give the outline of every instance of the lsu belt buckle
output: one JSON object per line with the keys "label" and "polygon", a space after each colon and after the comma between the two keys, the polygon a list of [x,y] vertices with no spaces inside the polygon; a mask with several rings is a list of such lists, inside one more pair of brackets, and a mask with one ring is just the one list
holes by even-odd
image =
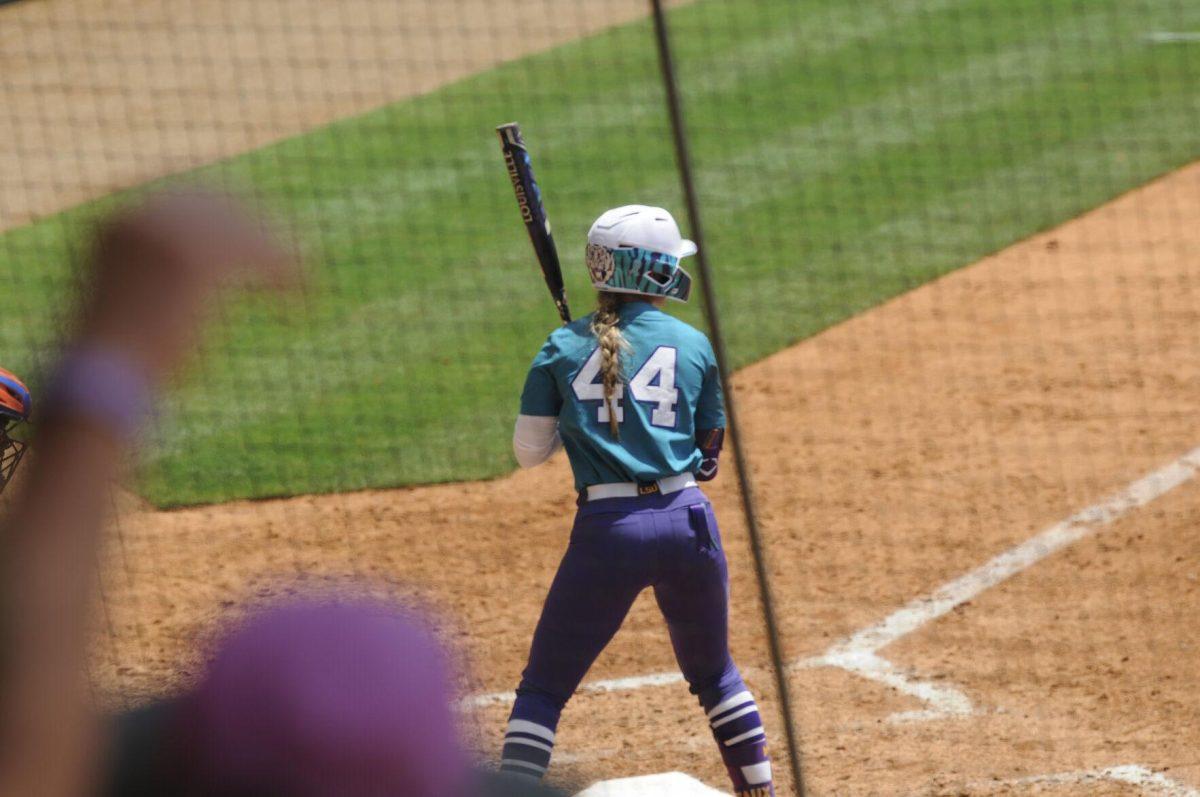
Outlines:
{"label": "lsu belt buckle", "polygon": [[637,487],[637,494],[641,496],[657,494],[661,492],[660,484],[656,481],[652,481],[650,482],[638,482]]}

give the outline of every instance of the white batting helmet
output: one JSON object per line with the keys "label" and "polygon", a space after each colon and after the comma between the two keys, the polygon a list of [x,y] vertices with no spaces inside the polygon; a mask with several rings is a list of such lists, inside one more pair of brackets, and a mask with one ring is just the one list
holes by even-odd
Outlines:
{"label": "white batting helmet", "polygon": [[586,262],[594,287],[601,291],[664,297],[686,302],[690,295],[692,278],[679,264],[681,258],[695,254],[698,248],[692,241],[683,238],[673,216],[663,208],[641,205],[628,205],[606,211],[594,223],[589,231]]}

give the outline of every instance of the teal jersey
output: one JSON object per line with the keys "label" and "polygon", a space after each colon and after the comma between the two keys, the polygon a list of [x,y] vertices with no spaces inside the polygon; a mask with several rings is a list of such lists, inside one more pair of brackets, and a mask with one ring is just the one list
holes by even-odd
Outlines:
{"label": "teal jersey", "polygon": [[601,377],[598,342],[590,330],[590,314],[552,332],[531,366],[521,400],[521,415],[558,417],[558,427],[573,470],[577,489],[604,483],[655,480],[697,470],[703,457],[696,445],[696,431],[725,427],[723,400],[715,357],[709,340],[703,333],[645,302],[635,301],[621,305],[619,327],[629,347],[622,358],[624,379],[614,393],[613,402],[621,439],[612,437]]}

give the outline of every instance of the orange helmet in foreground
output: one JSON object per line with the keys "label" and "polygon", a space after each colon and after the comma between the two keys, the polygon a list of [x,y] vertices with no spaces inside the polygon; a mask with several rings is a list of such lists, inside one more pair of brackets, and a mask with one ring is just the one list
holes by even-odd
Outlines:
{"label": "orange helmet in foreground", "polygon": [[0,368],[0,492],[2,492],[9,482],[26,450],[26,442],[11,435],[13,428],[28,420],[32,409],[31,395],[24,383],[10,372]]}

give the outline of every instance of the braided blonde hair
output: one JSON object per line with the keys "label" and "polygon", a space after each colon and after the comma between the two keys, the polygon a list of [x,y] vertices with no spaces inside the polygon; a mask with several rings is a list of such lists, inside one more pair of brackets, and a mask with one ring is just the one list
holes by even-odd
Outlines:
{"label": "braided blonde hair", "polygon": [[623,300],[617,293],[599,292],[597,306],[591,324],[591,330],[597,339],[601,354],[601,371],[606,405],[608,409],[611,434],[615,439],[620,440],[618,421],[613,400],[613,395],[618,384],[623,378],[621,356],[630,348],[618,326],[619,320],[619,309]]}

